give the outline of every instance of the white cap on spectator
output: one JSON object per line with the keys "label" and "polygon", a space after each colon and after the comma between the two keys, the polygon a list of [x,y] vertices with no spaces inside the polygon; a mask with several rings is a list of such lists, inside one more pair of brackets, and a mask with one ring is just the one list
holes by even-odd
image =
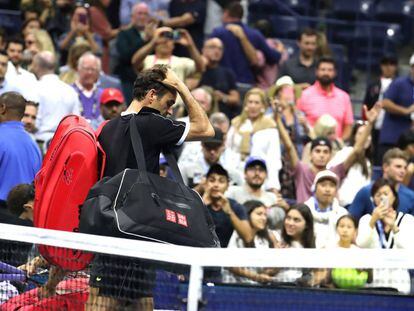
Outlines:
{"label": "white cap on spectator", "polygon": [[411,56],[409,61],[409,65],[412,66],[414,65],[414,54],[411,55],[413,56]]}
{"label": "white cap on spectator", "polygon": [[316,185],[322,180],[327,179],[332,180],[337,186],[339,182],[339,179],[337,175],[333,172],[329,170],[324,170],[319,172],[318,172],[315,177],[311,190],[313,193],[316,189]]}
{"label": "white cap on spectator", "polygon": [[285,75],[285,76],[280,77],[275,83],[275,86],[278,87],[282,86],[283,85],[289,85],[293,86],[294,84],[294,82],[290,76]]}

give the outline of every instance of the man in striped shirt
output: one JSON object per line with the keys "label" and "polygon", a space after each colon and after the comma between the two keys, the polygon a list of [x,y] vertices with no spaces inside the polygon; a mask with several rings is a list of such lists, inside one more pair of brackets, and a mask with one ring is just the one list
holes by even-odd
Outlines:
{"label": "man in striped shirt", "polygon": [[304,112],[307,120],[311,126],[314,126],[319,117],[325,114],[331,115],[337,122],[336,133],[338,138],[344,140],[349,139],[351,133],[353,121],[354,121],[351,101],[348,94],[334,85],[334,80],[336,76],[336,65],[334,59],[323,57],[318,61],[316,69],[316,82],[310,87],[303,91],[302,95],[298,101],[298,109]]}

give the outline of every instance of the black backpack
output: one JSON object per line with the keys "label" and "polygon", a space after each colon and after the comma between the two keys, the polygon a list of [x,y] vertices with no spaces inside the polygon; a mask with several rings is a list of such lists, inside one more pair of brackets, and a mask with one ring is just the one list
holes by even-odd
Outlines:
{"label": "black backpack", "polygon": [[165,178],[153,173],[147,172],[144,157],[141,139],[133,116],[130,121],[130,135],[138,169],[127,169],[113,177],[105,177],[92,187],[81,209],[79,230],[83,233],[153,241],[170,244],[199,247],[220,247],[220,243],[215,231],[215,227],[210,213],[197,192],[185,185],[174,157],[170,152],[164,152],[167,160],[176,180]]}

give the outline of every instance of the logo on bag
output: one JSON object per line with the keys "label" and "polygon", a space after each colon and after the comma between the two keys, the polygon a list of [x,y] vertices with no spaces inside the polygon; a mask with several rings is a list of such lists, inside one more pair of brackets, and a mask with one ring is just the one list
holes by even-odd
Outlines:
{"label": "logo on bag", "polygon": [[187,220],[186,216],[179,213],[177,213],[178,223],[179,224],[183,226],[188,227]]}
{"label": "logo on bag", "polygon": [[166,220],[170,222],[177,223],[177,219],[176,214],[174,211],[167,209],[165,210],[166,216]]}
{"label": "logo on bag", "polygon": [[166,216],[166,220],[170,222],[177,223],[182,226],[187,227],[188,227],[187,219],[188,218],[184,215],[168,209],[165,210]]}
{"label": "logo on bag", "polygon": [[63,180],[65,183],[65,184],[69,186],[72,183],[73,179],[73,172],[74,172],[73,168],[67,169],[65,168],[63,172]]}

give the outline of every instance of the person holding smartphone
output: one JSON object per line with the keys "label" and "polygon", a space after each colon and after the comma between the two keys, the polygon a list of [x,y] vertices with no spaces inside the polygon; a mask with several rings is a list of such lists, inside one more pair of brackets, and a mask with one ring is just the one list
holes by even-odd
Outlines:
{"label": "person holding smartphone", "polygon": [[[357,245],[363,248],[402,249],[414,249],[414,244],[411,239],[414,233],[414,218],[412,215],[403,213],[398,211],[399,199],[395,184],[384,178],[379,178],[373,185],[371,191],[371,197],[374,203],[375,207],[371,214],[366,214],[360,219],[357,240]],[[409,293],[411,288],[409,272],[405,269],[374,269],[372,286],[379,287],[389,287],[398,289],[400,292]]]}
{"label": "person holding smartphone", "polygon": [[90,20],[88,8],[80,5],[75,8],[71,17],[70,31],[62,35],[60,39],[58,44],[62,54],[62,58],[61,61],[65,64],[69,49],[74,43],[85,42],[90,45],[92,53],[96,54],[101,52],[102,48],[102,38],[98,35],[92,33],[90,26]]}

